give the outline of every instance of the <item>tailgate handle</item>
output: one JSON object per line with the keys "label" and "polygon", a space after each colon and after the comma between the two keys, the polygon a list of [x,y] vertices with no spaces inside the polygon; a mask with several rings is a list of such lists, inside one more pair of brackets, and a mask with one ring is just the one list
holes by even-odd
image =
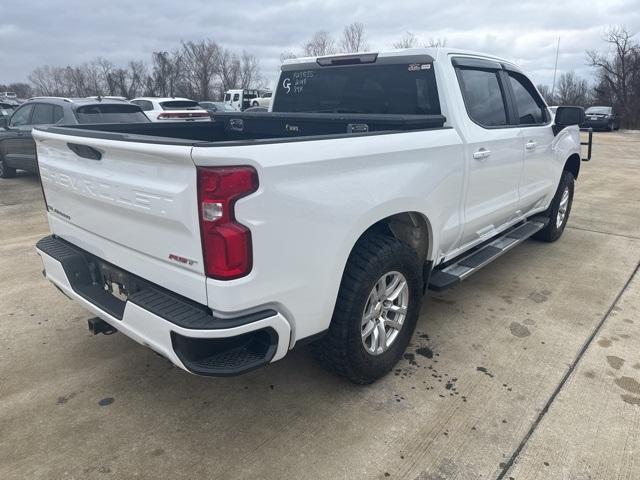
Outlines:
{"label": "tailgate handle", "polygon": [[86,145],[71,143],[67,143],[68,148],[81,157],[93,160],[101,160],[102,156],[102,152],[90,146]]}

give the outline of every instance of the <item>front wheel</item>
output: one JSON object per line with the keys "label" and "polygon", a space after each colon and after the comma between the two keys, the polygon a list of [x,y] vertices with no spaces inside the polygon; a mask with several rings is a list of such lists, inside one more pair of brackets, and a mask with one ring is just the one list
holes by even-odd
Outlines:
{"label": "front wheel", "polygon": [[369,384],[382,377],[392,369],[403,355],[414,331],[422,299],[422,278],[416,254],[408,245],[394,238],[376,234],[366,236],[357,243],[347,262],[330,327],[326,335],[311,345],[312,354],[328,369],[358,384]]}
{"label": "front wheel", "polygon": [[255,107],[259,106],[259,103],[256,101],[255,100],[252,104],[253,107]]}
{"label": "front wheel", "polygon": [[563,171],[558,188],[549,208],[546,213],[549,218],[549,223],[545,228],[533,235],[533,238],[541,241],[552,242],[560,238],[567,224],[572,204],[575,180],[572,173],[567,171]]}
{"label": "front wheel", "polygon": [[16,169],[11,167],[7,166],[5,160],[2,158],[0,158],[0,178],[11,178],[15,177],[16,173]]}

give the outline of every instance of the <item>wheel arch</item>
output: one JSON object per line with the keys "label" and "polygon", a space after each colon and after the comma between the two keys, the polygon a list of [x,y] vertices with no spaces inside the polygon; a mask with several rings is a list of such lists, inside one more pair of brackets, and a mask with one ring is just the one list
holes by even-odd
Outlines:
{"label": "wheel arch", "polygon": [[575,153],[570,155],[564,164],[563,171],[567,171],[572,173],[575,179],[577,179],[579,172],[581,163],[581,159],[579,154]]}
{"label": "wheel arch", "polygon": [[431,222],[424,214],[416,211],[405,211],[392,214],[378,220],[373,223],[362,232],[353,244],[351,248],[351,253],[362,238],[371,233],[376,233],[395,238],[410,246],[415,251],[419,261],[419,265],[425,264],[431,257],[434,244],[434,236]]}

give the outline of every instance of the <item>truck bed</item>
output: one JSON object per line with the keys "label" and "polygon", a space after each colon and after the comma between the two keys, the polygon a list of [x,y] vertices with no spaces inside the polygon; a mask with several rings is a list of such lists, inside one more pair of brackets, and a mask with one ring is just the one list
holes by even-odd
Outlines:
{"label": "truck bed", "polygon": [[123,124],[95,124],[59,127],[60,126],[38,127],[51,132],[96,138],[149,143],[158,143],[179,145],[228,144],[232,142],[240,144],[257,141],[283,141],[311,137],[361,135],[433,129],[442,128],[446,120],[443,115],[402,115],[315,113],[238,113],[216,113],[212,122],[182,122]]}

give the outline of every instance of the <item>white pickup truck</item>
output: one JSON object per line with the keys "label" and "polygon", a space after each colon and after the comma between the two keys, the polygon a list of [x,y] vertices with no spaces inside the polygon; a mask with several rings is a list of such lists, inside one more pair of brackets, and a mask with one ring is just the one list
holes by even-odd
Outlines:
{"label": "white pickup truck", "polygon": [[371,383],[391,370],[402,355],[413,334],[425,289],[442,290],[455,284],[530,236],[549,243],[560,237],[567,222],[581,162],[579,128],[585,113],[578,107],[559,107],[553,119],[538,91],[517,66],[501,58],[453,49],[418,49],[379,53],[298,59],[285,62],[269,114],[222,113],[213,122],[55,127],[35,128],[40,173],[52,234],[37,243],[47,279],[97,317],[88,321],[94,333],[120,331],[191,373],[215,376],[234,375],[283,358],[296,344],[309,343],[315,356],[330,369],[357,383]]}

